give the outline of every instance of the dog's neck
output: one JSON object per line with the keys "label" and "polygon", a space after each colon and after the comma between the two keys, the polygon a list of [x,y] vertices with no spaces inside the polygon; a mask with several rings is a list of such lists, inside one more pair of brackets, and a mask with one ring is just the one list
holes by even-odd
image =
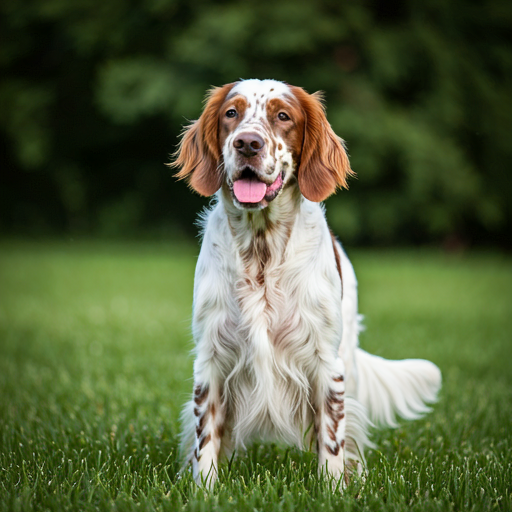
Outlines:
{"label": "dog's neck", "polygon": [[234,206],[230,191],[227,186],[223,187],[220,196],[220,200],[225,210],[232,235],[238,249],[244,258],[250,258],[250,255],[256,255],[258,260],[281,260],[285,250],[303,200],[295,181],[285,187],[276,199],[271,202],[266,208],[259,210],[242,210]]}

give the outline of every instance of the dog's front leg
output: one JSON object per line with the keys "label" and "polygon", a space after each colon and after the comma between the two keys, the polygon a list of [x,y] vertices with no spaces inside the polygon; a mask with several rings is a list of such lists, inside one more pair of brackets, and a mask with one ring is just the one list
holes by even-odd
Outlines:
{"label": "dog's front leg", "polygon": [[[316,394],[316,411],[315,426],[317,438],[317,449],[319,461],[319,473],[331,476],[338,481],[344,477],[345,430],[346,424],[344,405],[345,384],[344,379],[344,366],[341,359],[337,358],[334,366],[326,370],[324,379],[319,384]],[[341,484],[346,483],[342,479]]]}
{"label": "dog's front leg", "polygon": [[211,488],[217,479],[218,461],[224,427],[225,413],[221,398],[219,383],[212,379],[206,380],[200,379],[196,375],[194,389],[195,442],[195,448],[193,456],[193,472],[194,478],[199,485],[203,485],[207,488]]}

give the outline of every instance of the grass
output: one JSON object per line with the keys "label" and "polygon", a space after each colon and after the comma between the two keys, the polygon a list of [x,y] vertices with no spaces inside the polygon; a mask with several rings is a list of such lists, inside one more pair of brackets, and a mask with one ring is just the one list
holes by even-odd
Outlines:
{"label": "grass", "polygon": [[360,282],[360,309],[366,316],[367,330],[360,339],[366,349],[389,358],[422,357],[435,361],[443,371],[444,383],[440,401],[426,418],[373,434],[379,448],[368,453],[368,475],[365,482],[356,481],[342,494],[317,476],[315,455],[273,445],[254,445],[246,454],[222,466],[218,485],[210,495],[195,487],[188,473],[179,477],[177,455],[178,413],[192,387],[189,328],[196,249],[169,245],[22,243],[3,243],[0,252],[0,510],[222,510],[229,511],[282,510],[512,510],[512,260],[494,253],[454,257],[432,252],[377,252],[355,251],[351,254]]}

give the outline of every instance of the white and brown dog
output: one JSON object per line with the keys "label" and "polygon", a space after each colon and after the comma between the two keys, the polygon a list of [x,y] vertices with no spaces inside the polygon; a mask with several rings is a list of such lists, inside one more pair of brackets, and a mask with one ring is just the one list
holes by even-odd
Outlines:
{"label": "white and brown dog", "polygon": [[202,116],[186,129],[173,166],[180,168],[178,178],[187,178],[192,189],[205,196],[217,195],[215,204],[203,217],[204,234],[195,276],[193,315],[193,333],[195,341],[194,392],[183,413],[182,449],[188,461],[192,462],[195,481],[211,486],[217,477],[219,457],[259,439],[282,441],[302,448],[316,445],[321,473],[346,481],[352,471],[361,471],[368,424],[395,425],[395,413],[409,420],[428,410],[425,402],[434,402],[441,383],[441,373],[433,363],[423,360],[390,361],[368,354],[358,347],[359,317],[357,310],[357,283],[351,263],[329,229],[320,203],[345,184],[352,173],[343,141],[334,133],[325,116],[320,96],[274,80],[245,80],[210,90]]}

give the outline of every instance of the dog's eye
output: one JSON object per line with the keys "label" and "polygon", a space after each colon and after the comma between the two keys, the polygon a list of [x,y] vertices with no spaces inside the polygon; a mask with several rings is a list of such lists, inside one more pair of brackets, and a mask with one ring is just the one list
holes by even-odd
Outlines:
{"label": "dog's eye", "polygon": [[237,116],[237,113],[235,109],[230,109],[226,112],[225,116],[229,118],[233,118]]}
{"label": "dog's eye", "polygon": [[290,118],[286,113],[282,112],[281,111],[278,115],[279,120],[283,121],[287,121],[291,119]]}

